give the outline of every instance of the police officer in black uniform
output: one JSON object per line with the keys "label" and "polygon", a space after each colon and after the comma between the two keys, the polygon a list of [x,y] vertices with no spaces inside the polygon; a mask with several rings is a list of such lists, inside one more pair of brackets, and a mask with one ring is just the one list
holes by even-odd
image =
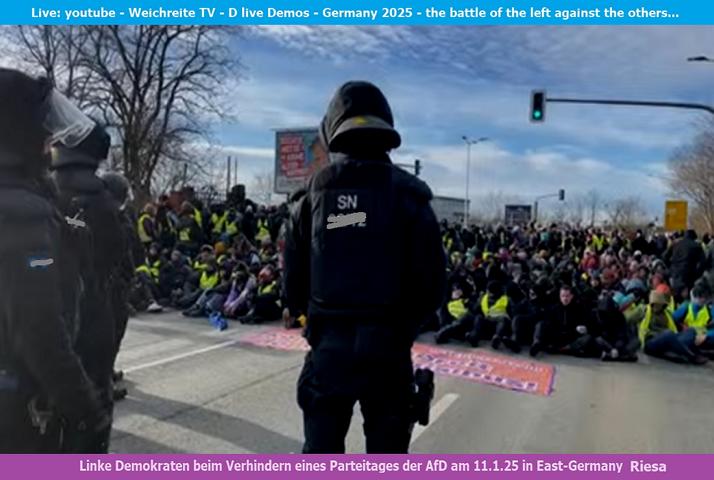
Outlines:
{"label": "police officer in black uniform", "polygon": [[445,286],[445,259],[436,218],[430,206],[431,192],[425,183],[391,164],[388,152],[400,146],[401,138],[393,126],[392,112],[386,99],[378,88],[368,82],[348,82],[338,90],[330,104],[321,126],[321,137],[331,154],[332,163],[311,178],[305,195],[294,204],[286,233],[285,270],[286,299],[291,312],[308,312],[306,336],[311,347],[298,382],[298,402],[304,414],[305,453],[342,453],[355,402],[359,401],[365,421],[364,425],[367,453],[400,453],[408,450],[413,422],[409,407],[412,397],[414,376],[410,352],[422,320],[437,310],[442,303]]}
{"label": "police officer in black uniform", "polygon": [[[143,258],[143,246],[134,227],[135,223],[127,212],[126,208],[131,196],[131,188],[127,179],[118,172],[106,172],[101,178],[115,203],[115,208],[119,215],[122,230],[128,247],[119,264],[113,288],[110,293],[111,297],[111,307],[115,317],[115,362],[126,330],[129,318],[129,309],[128,305],[130,292],[135,270]],[[127,394],[127,389],[116,385],[123,379],[123,372],[114,369],[113,375],[114,385],[113,397],[115,401],[125,398]],[[139,258],[135,257],[139,251]]]}
{"label": "police officer in black uniform", "polygon": [[51,453],[60,451],[63,428],[92,434],[109,424],[90,380],[73,348],[73,311],[61,286],[76,283],[68,266],[64,231],[66,226],[65,220],[55,207],[53,190],[47,178],[48,157],[45,149],[49,142],[81,130],[82,120],[72,116],[73,106],[44,79],[34,79],[15,70],[0,69],[0,229],[0,289],[3,293],[0,302],[0,453]]}
{"label": "police officer in black uniform", "polygon": [[[121,225],[119,214],[116,204],[105,184],[96,174],[99,163],[107,158],[110,145],[109,135],[102,127],[92,122],[90,133],[79,142],[60,142],[54,145],[52,151],[52,177],[59,193],[60,207],[65,216],[86,225],[91,233],[92,243],[89,249],[93,268],[82,269],[82,289],[80,300],[80,324],[76,348],[89,375],[99,392],[104,408],[111,412],[113,408],[113,387],[112,378],[116,347],[116,314],[113,303],[108,300],[120,281],[122,260],[126,257],[129,247]],[[69,433],[66,437],[67,452],[107,453],[111,426],[100,434],[93,437]]]}

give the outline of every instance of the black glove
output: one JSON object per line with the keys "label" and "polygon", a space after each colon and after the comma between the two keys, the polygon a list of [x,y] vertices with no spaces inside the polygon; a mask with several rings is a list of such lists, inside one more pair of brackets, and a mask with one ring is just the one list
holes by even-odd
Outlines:
{"label": "black glove", "polygon": [[78,422],[66,422],[63,431],[63,438],[62,449],[63,453],[72,453],[76,454],[85,453],[94,453],[96,454],[107,453],[113,418],[111,412],[107,410],[100,410],[94,414]]}

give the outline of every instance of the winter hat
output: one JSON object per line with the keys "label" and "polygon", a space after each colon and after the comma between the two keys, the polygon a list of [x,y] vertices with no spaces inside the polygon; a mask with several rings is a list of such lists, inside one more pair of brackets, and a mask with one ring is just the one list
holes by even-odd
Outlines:
{"label": "winter hat", "polygon": [[658,290],[654,290],[650,292],[649,303],[653,305],[657,304],[664,305],[669,305],[669,295],[656,291]]}

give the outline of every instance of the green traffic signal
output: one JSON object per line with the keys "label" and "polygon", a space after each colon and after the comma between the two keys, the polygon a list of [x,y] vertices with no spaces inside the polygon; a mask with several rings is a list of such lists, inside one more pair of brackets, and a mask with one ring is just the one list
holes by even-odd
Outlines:
{"label": "green traffic signal", "polygon": [[533,91],[531,97],[531,114],[530,118],[532,122],[544,122],[545,110],[546,96],[544,91]]}

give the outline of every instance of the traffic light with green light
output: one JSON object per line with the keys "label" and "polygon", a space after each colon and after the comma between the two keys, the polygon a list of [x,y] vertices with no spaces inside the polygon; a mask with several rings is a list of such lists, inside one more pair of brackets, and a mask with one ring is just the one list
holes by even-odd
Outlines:
{"label": "traffic light with green light", "polygon": [[532,91],[531,101],[530,120],[532,122],[543,122],[545,118],[545,110],[546,96],[544,91]]}

